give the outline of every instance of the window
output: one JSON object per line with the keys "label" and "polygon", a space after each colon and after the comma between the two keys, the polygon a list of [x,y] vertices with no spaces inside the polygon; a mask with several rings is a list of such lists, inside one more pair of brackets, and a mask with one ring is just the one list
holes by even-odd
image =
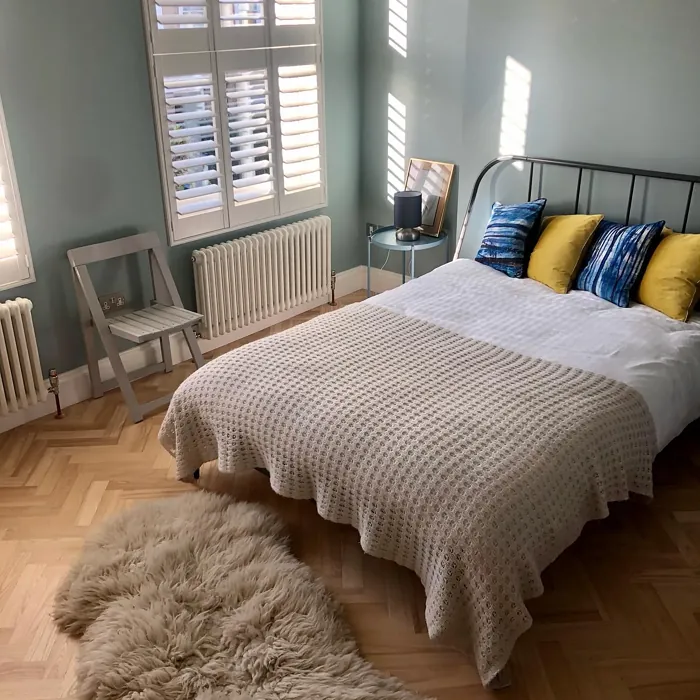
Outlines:
{"label": "window", "polygon": [[266,0],[262,2],[240,2],[229,0],[143,0],[149,29],[149,52],[152,57],[152,81],[170,240],[175,244],[319,208],[326,204],[320,14],[320,0]]}
{"label": "window", "polygon": [[27,242],[26,231],[5,122],[4,113],[0,100],[0,290],[34,281],[33,272]]}

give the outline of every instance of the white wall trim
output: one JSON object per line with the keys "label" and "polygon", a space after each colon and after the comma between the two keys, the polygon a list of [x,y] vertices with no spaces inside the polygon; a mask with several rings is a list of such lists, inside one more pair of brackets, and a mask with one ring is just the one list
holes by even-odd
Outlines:
{"label": "white wall trim", "polygon": [[[200,340],[200,346],[204,354],[227,345],[327,303],[328,299],[324,297],[307,303],[244,328],[213,340]],[[64,408],[92,398],[88,369],[85,365],[59,375],[59,383],[61,404]],[[53,395],[46,401],[0,418],[0,434],[16,427],[53,413],[55,408]],[[126,371],[130,373],[160,361],[160,349],[157,340],[121,352]],[[367,267],[363,265],[337,274],[336,297],[339,298],[366,288]],[[395,288],[401,284],[401,274],[374,268],[371,274],[372,292],[376,294]],[[178,364],[191,358],[182,334],[171,336],[173,363]],[[115,377],[108,359],[103,357],[99,362],[102,378],[106,380]]]}

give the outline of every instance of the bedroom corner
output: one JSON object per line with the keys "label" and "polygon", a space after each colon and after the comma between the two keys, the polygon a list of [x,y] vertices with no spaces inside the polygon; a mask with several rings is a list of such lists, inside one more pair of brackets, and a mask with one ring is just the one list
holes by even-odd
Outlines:
{"label": "bedroom corner", "polygon": [[0,0],[0,556],[0,699],[169,700],[636,700],[700,698],[700,183],[698,5],[697,0],[238,0]]}

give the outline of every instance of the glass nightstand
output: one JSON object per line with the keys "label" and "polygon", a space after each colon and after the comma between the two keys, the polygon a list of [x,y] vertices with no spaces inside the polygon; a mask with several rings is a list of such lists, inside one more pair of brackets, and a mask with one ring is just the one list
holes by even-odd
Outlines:
{"label": "glass nightstand", "polygon": [[410,252],[410,275],[412,280],[415,276],[415,252],[441,246],[445,246],[446,252],[446,263],[450,260],[449,236],[443,232],[437,237],[422,235],[419,240],[411,242],[396,241],[396,228],[392,226],[378,229],[368,238],[367,261],[367,297],[371,296],[371,248],[375,246],[390,251],[399,251],[403,252],[402,283],[406,282],[406,254]]}

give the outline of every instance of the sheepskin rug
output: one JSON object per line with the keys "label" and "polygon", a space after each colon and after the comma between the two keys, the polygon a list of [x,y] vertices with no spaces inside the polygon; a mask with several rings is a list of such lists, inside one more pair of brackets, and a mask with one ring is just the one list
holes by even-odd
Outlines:
{"label": "sheepskin rug", "polygon": [[362,658],[337,605],[309,568],[291,555],[280,519],[258,505],[237,503],[226,497],[198,492],[174,499],[146,503],[113,518],[90,540],[56,596],[54,616],[59,629],[81,640],[77,669],[79,698],[94,700],[239,700],[244,699],[355,700],[369,699],[418,700],[418,696],[406,690],[398,680],[383,675]]}

